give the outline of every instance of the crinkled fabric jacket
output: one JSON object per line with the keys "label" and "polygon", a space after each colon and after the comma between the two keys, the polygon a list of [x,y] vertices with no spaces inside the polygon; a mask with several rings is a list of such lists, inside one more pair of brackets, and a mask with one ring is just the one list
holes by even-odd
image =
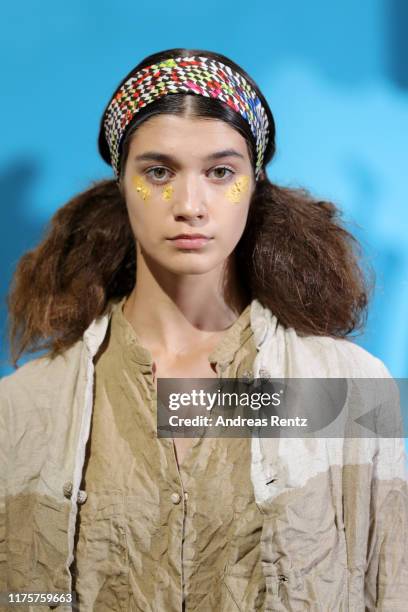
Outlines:
{"label": "crinkled fabric jacket", "polygon": [[[408,600],[408,491],[404,445],[401,437],[330,437],[316,438],[281,438],[252,437],[250,472],[256,503],[264,516],[260,541],[262,567],[266,588],[262,612],[306,611],[330,612],[404,611]],[[72,590],[71,566],[74,559],[74,544],[87,442],[90,432],[93,405],[95,356],[105,337],[111,314],[111,304],[105,314],[92,322],[80,341],[56,358],[41,357],[26,364],[0,381],[0,591],[68,592]],[[382,388],[377,379],[391,377],[381,361],[348,340],[312,336],[302,337],[280,325],[275,316],[254,299],[250,308],[250,319],[257,351],[253,366],[254,377],[289,378],[372,378],[370,393],[359,398],[358,406],[353,405],[353,415],[366,413],[381,395]],[[240,604],[227,594],[235,579],[227,570],[223,578],[226,590],[221,612],[239,612]],[[384,398],[389,406],[391,421],[400,422],[399,409],[396,392],[393,401]],[[70,611],[71,605],[61,604],[57,609]],[[21,610],[35,610],[34,606],[24,606]],[[121,609],[131,610],[124,601]]]}

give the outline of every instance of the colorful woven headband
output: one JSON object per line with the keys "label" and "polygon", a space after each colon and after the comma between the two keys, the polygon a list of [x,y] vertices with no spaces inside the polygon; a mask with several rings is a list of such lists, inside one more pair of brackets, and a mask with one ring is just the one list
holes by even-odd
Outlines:
{"label": "colorful woven headband", "polygon": [[192,93],[221,100],[227,104],[242,116],[248,122],[256,142],[256,161],[255,176],[258,180],[263,164],[264,155],[269,135],[269,123],[265,109],[253,87],[238,73],[225,64],[206,57],[189,56],[169,59],[141,69],[126,81],[120,88],[111,101],[106,110],[104,124],[105,136],[109,147],[112,166],[118,178],[120,171],[120,146],[128,125],[139,110],[160,97],[174,93]]}

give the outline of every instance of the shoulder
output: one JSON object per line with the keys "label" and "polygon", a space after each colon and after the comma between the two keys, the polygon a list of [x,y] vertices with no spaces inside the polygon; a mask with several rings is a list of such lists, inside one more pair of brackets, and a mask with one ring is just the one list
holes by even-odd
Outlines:
{"label": "shoulder", "polygon": [[286,327],[279,322],[277,318],[268,307],[262,305],[258,300],[254,299],[251,305],[251,323],[257,348],[263,353],[262,360],[266,363],[270,363],[286,375],[293,376],[384,378],[391,378],[391,375],[384,363],[377,357],[359,345],[351,337],[339,338],[330,336],[306,335],[301,335],[292,327]]}
{"label": "shoulder", "polygon": [[74,388],[77,383],[77,379],[81,371],[85,376],[86,367],[90,357],[95,355],[105,336],[111,314],[117,301],[111,299],[105,312],[100,316],[93,320],[84,333],[82,337],[71,346],[55,357],[43,356],[35,358],[27,362],[9,375],[3,377],[0,381],[0,399],[2,402],[6,396],[10,399],[29,397],[33,398],[50,396],[62,389],[68,392]]}
{"label": "shoulder", "polygon": [[0,400],[29,400],[34,401],[36,397],[49,395],[63,383],[69,377],[70,373],[78,369],[80,361],[83,342],[80,340],[71,347],[56,357],[42,356],[33,359],[25,363],[19,367],[13,372],[1,378],[0,383]]}
{"label": "shoulder", "polygon": [[308,353],[312,354],[314,359],[320,360],[322,365],[326,368],[334,367],[339,370],[339,375],[354,377],[381,378],[390,378],[391,374],[383,361],[350,339],[344,338],[336,338],[325,336],[309,336],[301,338],[298,335],[299,342]]}

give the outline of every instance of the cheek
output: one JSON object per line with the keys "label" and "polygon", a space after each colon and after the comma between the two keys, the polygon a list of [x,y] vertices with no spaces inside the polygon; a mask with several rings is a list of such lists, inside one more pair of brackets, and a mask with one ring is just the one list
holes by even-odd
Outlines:
{"label": "cheek", "polygon": [[163,200],[165,201],[169,201],[172,199],[174,190],[173,185],[166,185],[162,190],[161,195]]}
{"label": "cheek", "polygon": [[227,189],[225,195],[226,199],[230,202],[234,204],[238,204],[246,200],[246,195],[249,189],[250,178],[246,175],[240,175]]}
{"label": "cheek", "polygon": [[219,231],[218,236],[220,243],[229,247],[236,244],[242,235],[245,229],[247,221],[249,209],[249,198],[247,197],[241,196],[239,203],[226,203],[224,199],[224,205],[219,210],[218,220]]}
{"label": "cheek", "polygon": [[149,235],[153,226],[157,223],[157,209],[153,204],[157,198],[151,186],[146,182],[142,176],[138,175],[129,177],[125,194],[126,204],[130,223],[134,237],[138,240],[143,236]]}
{"label": "cheek", "polygon": [[142,176],[138,175],[134,175],[131,179],[131,190],[135,192],[143,201],[148,201],[151,197],[151,189]]}
{"label": "cheek", "polygon": [[157,215],[154,204],[157,199],[157,195],[151,185],[140,175],[136,174],[128,178],[125,196],[130,221],[134,234],[138,232],[145,232],[152,224]]}

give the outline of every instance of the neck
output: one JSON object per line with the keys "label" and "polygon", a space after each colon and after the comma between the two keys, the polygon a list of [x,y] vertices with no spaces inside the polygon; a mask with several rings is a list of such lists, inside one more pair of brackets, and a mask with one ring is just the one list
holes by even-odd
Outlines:
{"label": "neck", "polygon": [[143,345],[154,351],[173,355],[185,352],[190,348],[209,345],[218,339],[221,334],[234,323],[249,302],[238,282],[236,268],[234,262],[229,261],[218,268],[203,274],[176,275],[167,271],[159,276],[152,273],[151,267],[146,265],[144,258],[139,256],[137,262],[136,283],[124,306],[124,315],[131,324]]}

